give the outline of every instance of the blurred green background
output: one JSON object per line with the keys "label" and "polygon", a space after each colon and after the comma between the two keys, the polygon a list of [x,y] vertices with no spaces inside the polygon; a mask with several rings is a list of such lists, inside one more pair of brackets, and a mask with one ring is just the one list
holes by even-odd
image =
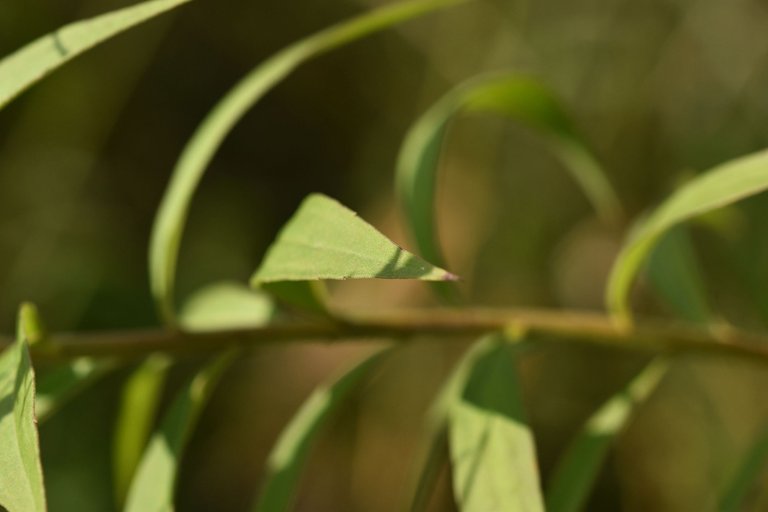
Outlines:
{"label": "blurred green background", "polygon": [[[759,0],[496,0],[475,2],[426,17],[338,50],[306,65],[264,99],[236,128],[214,160],[194,201],[181,252],[179,297],[217,279],[247,280],[274,235],[305,195],[318,190],[341,200],[395,240],[411,248],[392,195],[393,165],[409,124],[454,84],[484,71],[505,69],[533,74],[556,91],[602,162],[633,218],[688,178],[715,164],[768,146],[768,5]],[[158,325],[148,289],[146,253],[153,216],[181,147],[216,100],[252,66],[300,37],[375,5],[366,1],[236,1],[198,1],[133,30],[87,53],[30,90],[0,114],[0,328],[12,333],[16,307],[23,299],[37,302],[51,330],[125,329]],[[488,117],[465,117],[452,126],[440,178],[439,212],[450,269],[461,275],[471,304],[601,309],[602,285],[623,233],[598,224],[578,189],[536,137],[519,127]],[[768,368],[733,360],[683,357],[616,446],[588,510],[714,511],[718,491],[768,418]],[[424,413],[443,378],[466,344],[426,340],[400,351],[361,391],[328,431],[311,459],[296,510],[391,511],[406,504],[422,440]],[[364,345],[294,345],[253,350],[228,373],[195,434],[182,467],[179,510],[246,511],[260,482],[265,456],[280,429],[313,386],[365,349]],[[636,355],[551,345],[528,354],[522,368],[544,479],[578,425],[644,361]],[[111,375],[80,396],[40,429],[50,510],[112,511],[110,437],[121,386],[129,368]],[[768,234],[763,228],[768,198],[759,196],[692,228],[710,301],[723,320],[757,330],[768,320]],[[128,4],[124,1],[17,2],[4,2],[0,19],[0,51],[3,55],[64,23]],[[365,309],[434,304],[423,284],[364,282],[332,286],[334,301],[341,307]],[[641,283],[635,301],[646,314],[669,315]],[[435,510],[452,510],[446,479],[433,504]],[[197,361],[185,361],[175,369],[167,395]],[[755,492],[751,504],[768,511],[768,497]]]}

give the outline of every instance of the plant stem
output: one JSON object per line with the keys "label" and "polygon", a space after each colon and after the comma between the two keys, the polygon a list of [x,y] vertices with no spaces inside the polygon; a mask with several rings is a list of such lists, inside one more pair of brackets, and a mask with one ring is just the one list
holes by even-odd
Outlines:
{"label": "plant stem", "polygon": [[[768,363],[768,334],[760,334],[729,327],[715,330],[706,330],[687,324],[652,321],[640,321],[628,328],[616,325],[607,315],[565,310],[504,309],[447,309],[426,309],[349,315],[335,321],[325,320],[279,323],[257,328],[192,333],[175,330],[145,330],[81,333],[51,334],[44,344],[31,347],[32,357],[38,361],[56,361],[85,356],[100,357],[139,358],[155,352],[163,352],[179,356],[217,352],[236,347],[253,347],[281,342],[325,342],[390,340],[404,342],[418,338],[465,339],[502,329],[525,333],[527,338],[539,342],[564,342],[652,353],[695,353],[732,356]],[[0,348],[8,346],[10,338],[0,338]]]}

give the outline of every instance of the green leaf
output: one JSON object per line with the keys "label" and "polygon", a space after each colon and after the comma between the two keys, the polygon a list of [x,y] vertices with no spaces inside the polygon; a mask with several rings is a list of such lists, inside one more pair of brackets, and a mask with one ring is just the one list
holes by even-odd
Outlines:
{"label": "green leaf", "polygon": [[453,466],[453,488],[460,510],[467,512],[505,511],[510,510],[543,511],[543,500],[541,495],[533,436],[526,422],[510,344],[501,335],[493,335],[482,341],[482,350],[474,353],[471,367],[464,378],[456,379],[453,396],[448,408],[450,449]]}
{"label": "green leaf", "polygon": [[449,123],[457,115],[463,113],[493,113],[507,117],[535,130],[545,138],[549,148],[561,161],[584,191],[602,217],[609,221],[615,220],[620,210],[616,196],[599,165],[576,134],[563,110],[552,93],[535,80],[513,74],[494,74],[473,79],[453,89],[420,117],[407,133],[398,158],[396,174],[396,188],[404,208],[406,219],[421,254],[428,260],[443,266],[444,260],[437,240],[434,210],[436,177],[441,149]]}
{"label": "green leaf", "polygon": [[200,289],[185,302],[180,315],[180,323],[183,329],[196,332],[255,327],[264,325],[273,317],[275,310],[274,305],[269,297],[257,290],[253,290],[242,284],[234,282],[219,282]]}
{"label": "green leaf", "polygon": [[696,323],[706,324],[711,317],[711,311],[706,299],[705,289],[699,268],[698,262],[694,253],[689,234],[682,226],[678,226],[665,233],[654,249],[648,261],[647,274],[653,288],[673,311],[683,318]]}
{"label": "green leaf", "polygon": [[82,357],[52,370],[38,379],[35,407],[38,422],[43,423],[51,417],[75,395],[89,386],[111,371],[117,366],[117,362],[109,360],[105,361],[98,360],[88,357]]}
{"label": "green leaf", "polygon": [[302,281],[324,279],[351,279],[370,278],[393,279],[449,280],[456,279],[453,275],[424,261],[396,245],[350,210],[331,198],[320,194],[312,194],[305,199],[298,210],[280,232],[251,281],[255,287],[263,283],[286,281]]}
{"label": "green leaf", "polygon": [[719,510],[721,512],[737,512],[746,510],[744,503],[748,495],[766,466],[766,461],[768,457],[768,426],[764,426],[757,438],[739,464],[722,492]]}
{"label": "green leaf", "polygon": [[38,442],[38,436],[34,414],[34,400],[35,392],[34,375],[27,346],[28,336],[23,326],[27,323],[27,313],[28,305],[23,305],[19,317],[19,331],[16,343],[6,349],[0,356],[0,507],[12,511],[46,511],[46,505]]}
{"label": "green leaf", "polygon": [[629,300],[629,292],[634,279],[645,259],[665,232],[675,226],[694,217],[735,202],[768,189],[768,151],[761,151],[723,164],[697,177],[681,187],[647,217],[636,226],[623,247],[614,264],[609,280],[606,299],[608,308],[618,321],[626,324],[632,321]]}
{"label": "green leaf", "polygon": [[274,297],[279,302],[289,307],[303,312],[310,313],[321,316],[328,316],[330,312],[328,304],[328,291],[323,281],[282,281],[262,284],[260,287]]}
{"label": "green leaf", "polygon": [[161,395],[171,360],[165,355],[156,354],[148,357],[132,374],[124,385],[113,440],[113,466],[116,498],[119,505],[123,503],[146,445],[154,423]]}
{"label": "green leaf", "polygon": [[0,109],[20,93],[59,67],[80,54],[102,42],[136,25],[189,1],[190,0],[154,0],[117,10],[89,19],[80,21],[66,25],[55,31],[32,42],[0,61]]}
{"label": "green leaf", "polygon": [[173,502],[175,485],[182,453],[202,411],[207,403],[212,392],[224,371],[240,351],[232,350],[216,358],[200,370],[182,389],[166,414],[158,430],[154,433],[142,458],[130,488],[126,502],[125,512],[170,512],[174,510]]}
{"label": "green leaf", "polygon": [[614,395],[599,408],[587,421],[585,425],[560,460],[547,487],[546,502],[548,512],[576,512],[582,509],[593,487],[595,481],[613,443],[629,422],[638,408],[658,386],[668,368],[668,362],[662,358],[658,358],[641,370],[627,385],[622,391]]}
{"label": "green leaf", "polygon": [[267,462],[267,477],[253,510],[257,512],[277,512],[289,510],[294,498],[301,473],[313,443],[330,416],[339,408],[351,391],[381,360],[385,354],[389,353],[390,349],[383,349],[365,358],[334,380],[315,389],[311,395],[303,404],[283,431],[271,452]]}
{"label": "green leaf", "polygon": [[289,46],[264,62],[249,73],[226,94],[210,112],[186,145],[174,169],[170,182],[158,211],[153,228],[150,250],[150,277],[152,292],[161,314],[166,323],[172,326],[175,322],[173,291],[176,265],[181,238],[189,207],[195,191],[208,165],[226,136],[247,111],[270,90],[304,62],[368,35],[429,12],[465,1],[461,0],[417,0],[384,7],[322,30]]}

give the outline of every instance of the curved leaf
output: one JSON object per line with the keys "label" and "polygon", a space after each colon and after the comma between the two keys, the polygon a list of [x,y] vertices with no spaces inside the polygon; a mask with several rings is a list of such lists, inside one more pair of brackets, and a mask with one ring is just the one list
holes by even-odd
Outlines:
{"label": "curved leaf", "polygon": [[139,465],[127,496],[125,512],[170,512],[174,510],[173,502],[175,486],[181,454],[212,392],[224,371],[239,351],[234,350],[217,357],[197,373],[182,389],[166,414],[159,428],[153,435]]}
{"label": "curved leaf", "polygon": [[768,151],[763,151],[730,161],[700,175],[680,188],[634,228],[616,260],[612,269],[607,289],[606,302],[610,311],[618,321],[626,324],[631,321],[629,294],[632,283],[643,262],[663,234],[672,227],[694,217],[737,201],[768,189]]}
{"label": "curved leaf", "polygon": [[330,27],[291,45],[264,62],[248,74],[226,94],[206,117],[185,147],[175,167],[168,187],[157,214],[153,228],[150,250],[150,277],[152,292],[162,316],[167,324],[172,325],[176,322],[173,304],[173,290],[179,246],[190,203],[206,168],[226,136],[245,113],[272,88],[304,62],[352,41],[434,10],[465,1],[461,0],[416,0],[382,8]]}
{"label": "curved leaf", "polygon": [[583,429],[572,442],[555,469],[546,493],[547,512],[576,512],[582,510],[605,459],[615,439],[624,429],[637,409],[657,387],[667,370],[668,362],[660,357],[642,369],[627,385],[622,391],[614,395],[601,406],[587,421]]}
{"label": "curved leaf", "polygon": [[501,335],[493,335],[482,341],[482,350],[474,354],[471,366],[465,377],[454,381],[454,394],[448,406],[449,440],[453,471],[454,492],[461,511],[522,510],[543,512],[544,508],[540,487],[533,436],[526,422],[510,344]]}
{"label": "curved leaf", "polygon": [[166,355],[156,354],[148,357],[132,374],[123,386],[120,407],[117,415],[113,440],[113,467],[116,497],[119,505],[123,503],[149,438],[159,405],[161,395],[171,360]]}
{"label": "curved leaf", "polygon": [[43,423],[51,417],[75,395],[114,369],[117,365],[116,361],[108,360],[104,361],[86,357],[81,357],[49,372],[39,378],[37,387],[35,408],[38,422]]}
{"label": "curved leaf", "polygon": [[321,194],[312,194],[304,200],[295,214],[285,225],[270,248],[251,281],[255,287],[263,283],[287,281],[305,281],[323,279],[358,279],[365,278],[398,279],[452,280],[456,277],[444,270],[433,266],[395,244],[350,210],[331,198]]}
{"label": "curved leaf", "polygon": [[189,1],[190,0],[153,0],[66,25],[55,31],[32,42],[0,61],[0,109],[20,93],[59,67],[80,54],[102,42],[132,27]]}
{"label": "curved leaf", "polygon": [[283,430],[269,456],[266,480],[254,507],[254,512],[277,512],[289,510],[294,497],[302,469],[308,457],[311,446],[328,419],[344,401],[350,392],[391,349],[383,349],[365,358],[336,379],[315,389]]}
{"label": "curved leaf", "polygon": [[16,343],[6,349],[0,356],[0,507],[12,511],[46,511],[46,505],[38,442],[38,436],[34,413],[34,402],[35,392],[34,375],[27,346],[28,336],[24,329],[28,316],[28,305],[23,305],[19,317],[19,331]]}
{"label": "curved leaf", "polygon": [[744,502],[758,479],[759,475],[763,474],[768,458],[768,426],[764,426],[736,469],[725,487],[721,497],[719,512],[737,512],[745,510]]}
{"label": "curved leaf", "polygon": [[444,260],[437,240],[434,214],[435,182],[440,154],[447,126],[456,115],[467,112],[493,113],[513,119],[535,130],[545,137],[549,147],[562,162],[583,190],[601,216],[610,221],[614,220],[620,209],[615,194],[600,167],[578,136],[552,93],[535,80],[513,74],[497,74],[470,80],[451,91],[420,117],[407,133],[398,158],[396,174],[396,189],[404,208],[407,221],[420,253],[428,260],[443,266]]}

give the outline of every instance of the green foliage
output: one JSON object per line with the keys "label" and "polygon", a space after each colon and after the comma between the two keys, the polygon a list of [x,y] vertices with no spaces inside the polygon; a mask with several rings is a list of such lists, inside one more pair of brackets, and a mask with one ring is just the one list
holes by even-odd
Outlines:
{"label": "green foliage", "polygon": [[34,414],[35,389],[34,376],[27,347],[28,335],[25,328],[35,321],[31,305],[23,305],[19,315],[19,330],[16,342],[0,355],[0,505],[9,511],[46,511],[46,503],[38,444],[38,436]]}
{"label": "green foliage", "polygon": [[418,279],[436,281],[457,279],[452,274],[428,263],[396,245],[351,211],[333,199],[320,194],[313,194],[306,199],[280,233],[251,281],[255,287],[263,283],[287,281],[302,281],[324,279],[359,279],[368,278],[391,279]]}
{"label": "green foliage", "polygon": [[[396,165],[396,188],[420,257],[406,251],[342,204],[322,194],[310,194],[278,234],[249,283],[218,281],[192,292],[177,315],[174,292],[180,245],[191,202],[209,164],[234,126],[256,103],[307,61],[387,28],[466,0],[416,0],[376,9],[296,41],[255,67],[219,100],[187,142],[175,166],[155,218],[149,249],[150,289],[163,323],[162,329],[100,334],[49,334],[33,305],[20,308],[16,341],[0,341],[0,469],[0,508],[15,512],[47,510],[36,427],[103,376],[138,356],[138,365],[123,384],[113,435],[112,476],[117,506],[129,512],[174,510],[184,451],[220,379],[249,344],[289,341],[384,339],[390,344],[369,354],[339,376],[315,388],[278,437],[266,461],[264,480],[255,495],[253,509],[259,512],[291,510],[313,449],[330,420],[397,345],[420,337],[477,339],[441,388],[430,417],[431,450],[415,494],[412,510],[426,508],[444,468],[451,477],[454,504],[463,512],[528,510],[568,512],[583,510],[613,445],[659,386],[680,351],[731,354],[766,363],[768,352],[748,333],[732,328],[722,337],[711,324],[715,308],[708,301],[696,251],[682,223],[768,189],[768,151],[726,162],[679,187],[667,200],[636,223],[613,264],[606,292],[609,315],[587,315],[574,311],[491,311],[466,307],[435,311],[428,309],[369,316],[329,308],[324,280],[397,279],[431,281],[444,287],[458,277],[445,270],[434,209],[441,153],[451,124],[464,114],[492,114],[517,122],[537,134],[590,201],[603,225],[618,230],[623,215],[616,191],[556,94],[540,81],[514,72],[479,75],[454,87],[419,118],[406,134]],[[524,348],[533,352],[551,337],[599,347],[607,345],[660,352],[625,385],[591,413],[559,460],[542,496],[533,425],[529,424],[521,357]],[[81,53],[123,31],[181,5],[189,0],[153,0],[68,25],[35,41],[0,61],[0,109],[43,77]],[[763,429],[724,482],[718,482],[720,510],[743,510],[768,456],[768,429]],[[630,295],[633,282],[643,269],[651,288],[672,315],[685,320],[685,330],[663,324],[633,325]],[[184,353],[205,360],[182,385],[167,376]],[[32,363],[50,360],[36,391]],[[168,408],[160,410],[167,379],[176,393]]]}
{"label": "green foliage", "polygon": [[290,510],[296,494],[296,488],[311,447],[329,418],[343,403],[350,392],[380,361],[389,351],[385,349],[375,352],[354,365],[338,377],[327,383],[316,388],[311,395],[302,405],[281,434],[268,458],[266,480],[257,498],[254,508],[257,512],[274,512]]}
{"label": "green foliage", "polygon": [[153,0],[115,11],[90,19],[77,22],[64,26],[53,32],[36,40],[0,61],[0,109],[19,94],[51,72],[87,50],[130,28],[189,1],[190,0]]}

